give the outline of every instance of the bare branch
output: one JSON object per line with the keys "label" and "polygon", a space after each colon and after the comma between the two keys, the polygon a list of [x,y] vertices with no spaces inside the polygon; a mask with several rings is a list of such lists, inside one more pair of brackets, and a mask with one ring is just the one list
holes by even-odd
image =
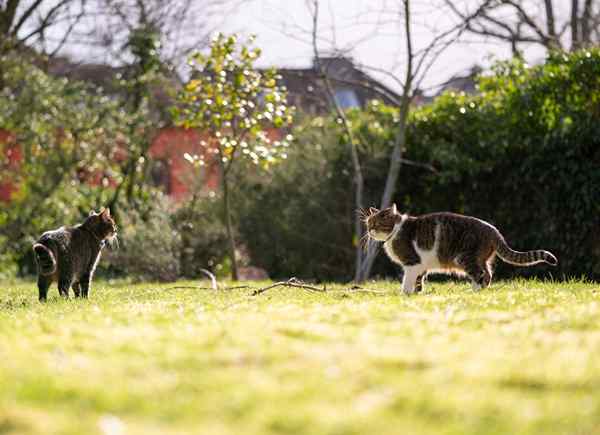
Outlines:
{"label": "bare branch", "polygon": [[578,8],[579,0],[571,0],[571,24],[570,22],[571,30],[571,35],[572,41],[571,45],[572,49],[576,49],[580,47],[579,29],[578,14]]}
{"label": "bare branch", "polygon": [[[342,121],[345,132],[348,137],[354,176],[355,193],[354,197],[355,201],[354,205],[357,210],[363,208],[363,200],[364,180],[356,141],[352,129],[344,111],[343,111],[335,97],[334,91],[329,78],[321,62],[318,48],[317,37],[319,13],[319,0],[313,0],[313,5],[312,16],[313,20],[312,37],[312,43],[315,65],[323,81],[328,99],[330,105],[334,108],[337,115]],[[359,245],[356,250],[355,265],[355,278],[358,279],[362,268],[362,254]],[[359,239],[363,230],[361,221],[359,217],[355,215],[354,224],[354,233]]]}
{"label": "bare branch", "polygon": [[581,20],[581,41],[582,45],[587,46],[591,45],[591,33],[592,25],[591,27],[592,4],[592,0],[585,0],[584,9]]}
{"label": "bare branch", "polygon": [[265,292],[273,288],[280,287],[286,287],[299,288],[307,290],[313,292],[327,292],[326,287],[320,288],[314,286],[308,285],[294,277],[288,279],[290,280],[277,282],[269,286],[258,289],[252,292],[251,296],[256,296]]}

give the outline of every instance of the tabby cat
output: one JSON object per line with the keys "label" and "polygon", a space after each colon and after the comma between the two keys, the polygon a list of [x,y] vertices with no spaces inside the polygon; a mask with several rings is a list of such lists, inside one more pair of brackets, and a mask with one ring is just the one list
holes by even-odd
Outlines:
{"label": "tabby cat", "polygon": [[559,262],[551,252],[543,250],[520,252],[511,249],[498,229],[484,221],[473,217],[450,213],[434,213],[416,217],[400,214],[395,205],[382,210],[370,207],[369,214],[365,219],[369,238],[384,242],[384,250],[393,262],[400,264],[404,270],[404,276],[402,284],[403,291],[408,294],[422,291],[424,278],[428,272],[454,273],[465,274],[472,280],[474,290],[489,286],[492,278],[492,265],[496,255],[506,262],[518,266],[528,266],[544,262],[554,266]]}
{"label": "tabby cat", "polygon": [[68,298],[70,286],[72,286],[75,296],[87,298],[95,269],[106,241],[111,243],[116,242],[117,228],[108,208],[102,210],[98,213],[92,211],[83,223],[72,227],[62,227],[56,230],[45,232],[33,246],[34,253],[38,269],[38,285],[40,302],[45,302],[49,286],[54,281],[58,281],[58,289],[61,296]]}

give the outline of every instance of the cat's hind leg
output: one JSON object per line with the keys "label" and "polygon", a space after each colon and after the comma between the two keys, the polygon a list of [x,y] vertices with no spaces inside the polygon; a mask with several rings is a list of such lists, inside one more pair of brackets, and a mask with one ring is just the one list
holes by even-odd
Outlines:
{"label": "cat's hind leg", "polygon": [[404,266],[404,275],[402,283],[402,289],[405,294],[411,294],[416,292],[417,286],[417,280],[420,280],[421,276],[426,272],[421,265],[417,265],[413,266]]}
{"label": "cat's hind leg", "polygon": [[63,298],[68,299],[69,297],[69,289],[71,286],[72,280],[73,279],[69,277],[64,275],[59,277],[58,284],[59,293]]}
{"label": "cat's hind leg", "polygon": [[84,275],[81,279],[81,295],[82,297],[87,299],[89,294],[89,290],[91,285],[91,281],[92,277],[90,273]]}
{"label": "cat's hind leg", "polygon": [[470,279],[472,283],[472,287],[474,291],[478,291],[482,288],[488,286],[491,280],[491,276],[484,262],[480,261],[477,255],[464,255],[459,259],[459,264]]}
{"label": "cat's hind leg", "polygon": [[52,277],[48,276],[39,275],[37,283],[38,287],[39,294],[38,298],[40,302],[45,302],[47,298],[47,293],[50,285],[52,281]]}
{"label": "cat's hind leg", "polygon": [[79,298],[81,294],[81,287],[79,282],[74,282],[72,285],[73,293],[74,291],[75,298]]}
{"label": "cat's hind leg", "polygon": [[422,291],[424,287],[427,273],[425,272],[422,273],[417,277],[415,287],[415,293],[418,293]]}
{"label": "cat's hind leg", "polygon": [[493,268],[495,259],[495,255],[493,253],[491,256],[486,259],[484,267],[484,287],[488,287],[492,284],[491,283],[493,276]]}

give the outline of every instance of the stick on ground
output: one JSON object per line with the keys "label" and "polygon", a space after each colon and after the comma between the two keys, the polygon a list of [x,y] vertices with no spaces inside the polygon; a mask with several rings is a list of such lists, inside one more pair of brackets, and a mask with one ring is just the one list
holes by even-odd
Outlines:
{"label": "stick on ground", "polygon": [[294,277],[293,277],[286,281],[282,281],[278,282],[266,287],[255,290],[252,294],[252,296],[256,296],[270,289],[281,286],[286,287],[302,288],[303,289],[314,292],[324,292],[327,290],[324,288],[320,288],[309,285],[306,284]]}
{"label": "stick on ground", "polygon": [[215,275],[206,269],[202,268],[201,267],[200,272],[201,272],[207,276],[211,281],[211,285],[213,290],[217,290],[218,288],[217,280],[216,279]]}

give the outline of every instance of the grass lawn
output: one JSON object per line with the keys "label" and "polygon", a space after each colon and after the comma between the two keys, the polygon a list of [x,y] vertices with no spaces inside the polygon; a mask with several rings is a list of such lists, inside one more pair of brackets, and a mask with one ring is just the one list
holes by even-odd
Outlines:
{"label": "grass lawn", "polygon": [[407,298],[396,293],[399,283],[379,282],[368,285],[381,293],[351,292],[343,286],[329,286],[326,295],[295,289],[273,289],[253,298],[248,289],[225,291],[167,288],[172,285],[95,283],[89,301],[60,301],[53,286],[47,305],[38,304],[35,284],[26,282],[0,283],[0,434],[135,434],[338,434],[600,434],[600,285],[577,282],[543,283],[536,281],[500,282],[479,293],[473,293],[467,283],[429,284],[424,294]]}

